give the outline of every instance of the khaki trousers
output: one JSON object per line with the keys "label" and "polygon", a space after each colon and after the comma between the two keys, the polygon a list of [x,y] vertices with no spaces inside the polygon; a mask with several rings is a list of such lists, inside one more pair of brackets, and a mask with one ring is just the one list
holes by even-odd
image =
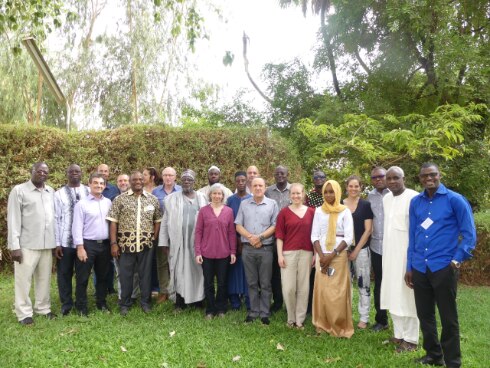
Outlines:
{"label": "khaki trousers", "polygon": [[309,278],[311,270],[311,266],[313,253],[311,251],[299,250],[283,251],[283,255],[286,263],[286,268],[281,268],[282,292],[287,311],[288,323],[294,323],[302,325],[306,317],[308,304],[309,286]]}
{"label": "khaki trousers", "polygon": [[[18,319],[20,321],[28,317],[32,317],[34,312],[41,315],[45,315],[51,312],[50,297],[50,287],[52,263],[52,249],[34,250],[22,248],[22,253],[23,256],[22,263],[14,262],[15,306],[15,312]],[[34,280],[34,289],[35,303],[33,308],[29,294],[31,288],[32,280]]]}

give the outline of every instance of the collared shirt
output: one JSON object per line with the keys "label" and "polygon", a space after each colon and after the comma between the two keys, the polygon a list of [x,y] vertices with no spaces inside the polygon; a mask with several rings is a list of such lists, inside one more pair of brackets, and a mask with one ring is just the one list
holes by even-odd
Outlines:
{"label": "collared shirt", "polygon": [[287,206],[291,203],[290,198],[290,190],[291,184],[287,183],[286,187],[282,191],[278,189],[276,184],[272,185],[267,188],[265,192],[265,196],[272,199],[276,201],[280,210]]}
{"label": "collared shirt", "polygon": [[109,199],[102,196],[99,198],[95,197],[90,193],[86,198],[75,204],[72,228],[73,241],[75,245],[79,245],[83,244],[83,239],[94,240],[105,240],[109,238],[109,229],[106,217],[111,207],[112,203]]}
{"label": "collared shirt", "polygon": [[159,202],[161,213],[162,211],[162,215],[164,211],[164,207],[163,202],[167,195],[168,195],[175,192],[181,191],[182,189],[180,185],[175,184],[171,192],[167,193],[165,190],[164,185],[160,185],[155,188],[152,192],[153,195],[156,196]]}
{"label": "collared shirt", "polygon": [[118,227],[117,234],[117,242],[120,247],[122,252],[129,253],[142,252],[145,247],[150,248],[153,246],[154,230],[154,224],[162,221],[162,216],[159,205],[158,199],[153,195],[144,191],[138,196],[131,190],[116,197],[107,217],[109,221],[117,223]]}
{"label": "collared shirt", "polygon": [[14,187],[11,192],[8,199],[7,219],[8,225],[8,249],[13,250],[17,250],[22,248],[29,249],[50,249],[55,248],[55,229],[54,206],[54,190],[46,184],[43,188],[37,188],[30,180]]}
{"label": "collared shirt", "polygon": [[[276,201],[270,198],[264,197],[261,203],[256,203],[253,197],[249,198],[250,199],[243,200],[239,208],[235,223],[243,226],[249,232],[256,235],[260,235],[271,226],[275,226],[279,210]],[[272,236],[262,241],[262,245],[271,245],[274,241],[274,236]],[[241,242],[250,242],[247,238],[241,235]]]}
{"label": "collared shirt", "polygon": [[56,246],[60,246],[72,248],[77,247],[73,241],[72,232],[72,228],[74,208],[77,202],[87,197],[89,192],[88,187],[82,184],[77,187],[71,187],[67,185],[64,186],[55,192],[54,196],[55,214],[55,219],[56,223],[55,232]]}
{"label": "collared shirt", "polygon": [[323,196],[321,192],[318,192],[314,189],[307,193],[305,200],[305,205],[312,208],[316,208],[322,206],[324,201],[324,200]]}
{"label": "collared shirt", "polygon": [[382,256],[383,246],[384,218],[383,203],[383,198],[386,194],[390,192],[386,187],[381,193],[376,189],[375,189],[368,193],[368,200],[371,204],[371,209],[374,215],[373,222],[373,230],[371,236],[370,248],[374,252]]}
{"label": "collared shirt", "polygon": [[441,183],[431,199],[428,196],[425,190],[412,199],[410,204],[409,221],[409,243],[407,255],[407,271],[414,269],[425,274],[427,266],[433,273],[448,266],[453,259],[460,262],[472,257],[471,252],[475,248],[476,238],[476,230],[471,207],[463,196],[447,188]]}
{"label": "collared shirt", "polygon": [[105,198],[107,198],[112,201],[114,200],[114,198],[120,194],[120,191],[117,186],[114,185],[107,182],[106,186],[103,191],[102,194]]}

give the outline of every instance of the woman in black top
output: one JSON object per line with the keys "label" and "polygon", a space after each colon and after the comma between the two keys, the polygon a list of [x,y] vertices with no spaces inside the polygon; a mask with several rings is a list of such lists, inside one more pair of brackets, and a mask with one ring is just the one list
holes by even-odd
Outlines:
{"label": "woman in black top", "polygon": [[346,181],[346,188],[348,196],[343,202],[350,210],[352,214],[354,225],[354,246],[350,252],[349,259],[354,262],[355,272],[358,281],[359,297],[358,309],[360,317],[358,328],[363,329],[367,327],[369,319],[370,299],[370,269],[371,265],[369,244],[372,231],[372,225],[373,215],[369,201],[359,198],[362,188],[362,183],[358,176],[352,175]]}

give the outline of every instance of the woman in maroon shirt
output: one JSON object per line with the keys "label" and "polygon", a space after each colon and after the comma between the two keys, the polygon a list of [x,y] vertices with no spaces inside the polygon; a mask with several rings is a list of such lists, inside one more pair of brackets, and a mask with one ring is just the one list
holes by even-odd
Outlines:
{"label": "woman in maroon shirt", "polygon": [[282,290],[283,296],[286,306],[288,319],[287,324],[290,327],[296,327],[302,329],[307,310],[309,290],[309,277],[313,260],[313,248],[311,242],[311,232],[314,213],[315,209],[304,205],[305,192],[303,184],[293,183],[290,188],[291,205],[282,209],[277,218],[275,235],[277,239],[278,262],[281,269]]}
{"label": "woman in maroon shirt", "polygon": [[[195,258],[197,263],[202,265],[204,280],[204,291],[207,302],[206,311],[206,319],[211,319],[216,315],[223,317],[226,311],[227,297],[227,278],[228,264],[234,264],[236,260],[236,233],[233,212],[231,208],[224,205],[224,190],[222,185],[218,183],[211,186],[209,193],[210,204],[200,209],[197,220],[195,231]],[[214,283],[215,276],[217,280],[217,291],[215,296]]]}

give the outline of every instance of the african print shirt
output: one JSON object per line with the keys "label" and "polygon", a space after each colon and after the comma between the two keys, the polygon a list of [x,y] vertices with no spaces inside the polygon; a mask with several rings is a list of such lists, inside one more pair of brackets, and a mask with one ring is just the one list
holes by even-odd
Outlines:
{"label": "african print shirt", "polygon": [[313,190],[308,193],[307,194],[305,202],[306,206],[314,208],[322,206],[322,205],[324,201],[323,197],[321,193],[319,193],[313,189]]}
{"label": "african print shirt", "polygon": [[140,196],[136,196],[131,189],[129,191],[120,195],[114,199],[113,204],[106,220],[117,223],[118,227],[117,234],[117,242],[123,253],[133,253],[143,251],[145,247],[151,248],[153,245],[154,227],[154,223],[160,222],[162,217],[159,204],[157,197],[145,191]]}

